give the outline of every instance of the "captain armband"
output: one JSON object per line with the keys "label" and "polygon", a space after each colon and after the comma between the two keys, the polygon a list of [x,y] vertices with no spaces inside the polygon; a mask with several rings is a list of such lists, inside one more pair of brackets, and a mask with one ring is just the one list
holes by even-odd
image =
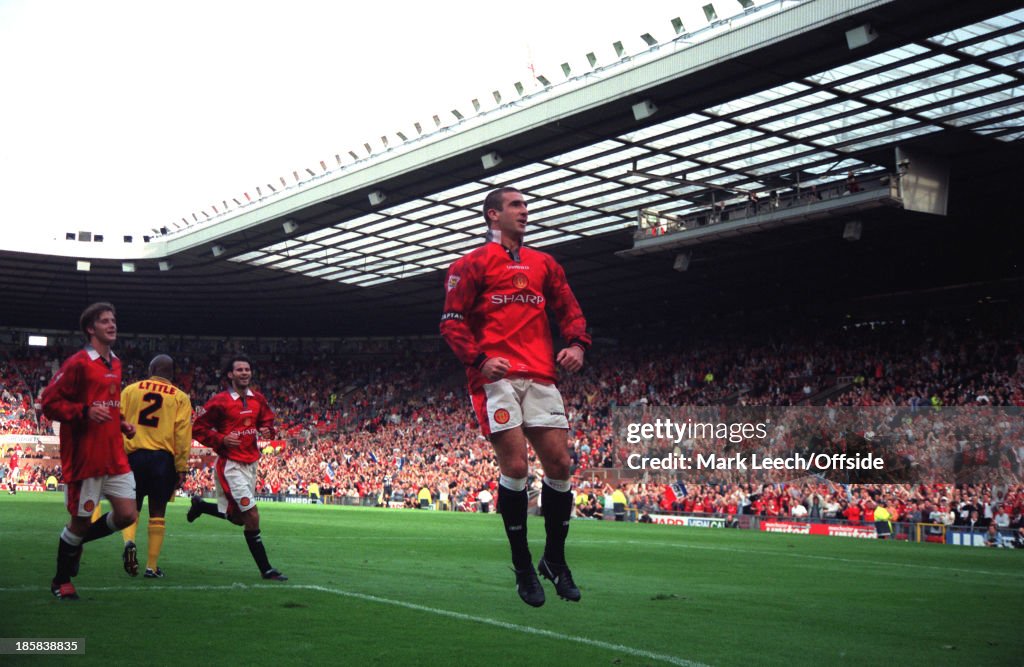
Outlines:
{"label": "captain armband", "polygon": [[462,313],[452,311],[448,311],[443,313],[441,317],[441,322],[453,320],[458,321],[463,321],[464,317]]}

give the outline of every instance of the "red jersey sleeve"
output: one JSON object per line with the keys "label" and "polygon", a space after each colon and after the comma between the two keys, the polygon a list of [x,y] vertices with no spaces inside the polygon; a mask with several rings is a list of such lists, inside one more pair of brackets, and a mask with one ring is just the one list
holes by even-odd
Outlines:
{"label": "red jersey sleeve", "polygon": [[545,296],[556,316],[560,334],[571,345],[578,345],[584,350],[588,350],[591,344],[591,336],[586,332],[587,324],[578,302],[570,288],[563,269],[552,257],[546,255],[549,266],[545,288]]}
{"label": "red jersey sleeve", "polygon": [[79,355],[73,355],[66,360],[57,374],[43,392],[41,399],[41,403],[44,415],[52,421],[71,422],[85,418],[83,412],[87,404],[79,400],[84,394],[80,390],[82,368]]}
{"label": "red jersey sleeve", "polygon": [[217,396],[213,396],[197,413],[197,417],[193,425],[193,438],[199,442],[213,449],[219,453],[223,448],[224,434],[219,433],[214,426],[220,421],[220,408],[217,402]]}
{"label": "red jersey sleeve", "polygon": [[484,362],[486,358],[468,324],[467,320],[478,297],[480,288],[478,274],[468,256],[458,260],[451,265],[446,276],[446,297],[440,325],[440,332],[459,360],[467,366],[478,367]]}
{"label": "red jersey sleeve", "polygon": [[265,396],[258,394],[261,405],[260,415],[257,421],[257,426],[259,429],[270,428],[270,437],[274,437],[276,434],[275,420],[276,418],[274,413],[271,409]]}

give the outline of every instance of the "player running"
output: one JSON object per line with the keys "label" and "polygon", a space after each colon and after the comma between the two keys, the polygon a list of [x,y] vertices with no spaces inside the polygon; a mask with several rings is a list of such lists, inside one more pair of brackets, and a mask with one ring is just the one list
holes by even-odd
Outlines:
{"label": "player running", "polygon": [[264,579],[286,581],[287,577],[270,565],[261,537],[259,513],[256,504],[255,486],[260,452],[257,442],[258,435],[272,436],[274,432],[274,416],[264,396],[250,388],[252,377],[252,363],[245,355],[236,355],[227,363],[226,376],[230,383],[228,390],[216,394],[208,401],[193,425],[193,433],[196,440],[217,452],[216,473],[217,506],[204,502],[200,497],[194,497],[186,519],[191,523],[204,513],[244,526],[244,535],[250,552]]}
{"label": "player running", "polygon": [[[80,326],[88,341],[86,347],[68,358],[42,394],[41,401],[43,412],[50,420],[61,422],[60,441],[62,477],[66,484],[65,499],[71,518],[61,533],[58,549],[56,574],[51,583],[51,591],[58,599],[75,600],[79,597],[70,579],[78,574],[83,544],[109,535],[135,522],[137,518],[135,503],[135,481],[123,446],[122,434],[132,439],[136,428],[123,420],[120,409],[121,387],[121,363],[111,349],[117,335],[116,313],[112,304],[101,302],[90,305],[80,316]],[[109,501],[113,510],[92,521],[92,513],[104,495]]]}

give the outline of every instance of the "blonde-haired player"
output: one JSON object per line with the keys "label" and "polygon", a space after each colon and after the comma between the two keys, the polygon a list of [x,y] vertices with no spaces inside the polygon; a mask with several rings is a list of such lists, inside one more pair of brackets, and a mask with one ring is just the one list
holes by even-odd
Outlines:
{"label": "blonde-haired player", "polygon": [[[149,496],[149,509],[146,578],[159,578],[165,576],[158,563],[164,539],[166,506],[176,489],[183,484],[188,468],[188,461],[192,440],[192,407],[188,394],[172,383],[174,365],[171,356],[160,354],[153,358],[149,366],[149,378],[130,385],[123,390],[121,403],[125,421],[136,425],[136,438],[124,440],[125,450],[136,480],[136,508],[141,512],[144,497]],[[125,570],[132,576],[138,575],[138,566],[135,541],[137,522],[123,530],[125,545],[123,556]]]}

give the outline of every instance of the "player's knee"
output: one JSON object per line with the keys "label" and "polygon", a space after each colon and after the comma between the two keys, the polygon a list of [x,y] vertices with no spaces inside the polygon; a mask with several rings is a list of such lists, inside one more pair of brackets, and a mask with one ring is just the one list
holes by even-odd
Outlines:
{"label": "player's knee", "polygon": [[552,460],[544,463],[544,471],[547,476],[552,479],[558,479],[562,480],[569,479],[571,460],[567,453],[565,456],[559,456]]}
{"label": "player's knee", "polygon": [[529,469],[527,460],[524,456],[523,460],[515,459],[502,462],[500,466],[501,473],[507,477],[518,479],[527,478]]}
{"label": "player's knee", "polygon": [[138,512],[133,507],[129,512],[121,514],[115,513],[113,521],[117,529],[123,529],[135,523],[138,518]]}

